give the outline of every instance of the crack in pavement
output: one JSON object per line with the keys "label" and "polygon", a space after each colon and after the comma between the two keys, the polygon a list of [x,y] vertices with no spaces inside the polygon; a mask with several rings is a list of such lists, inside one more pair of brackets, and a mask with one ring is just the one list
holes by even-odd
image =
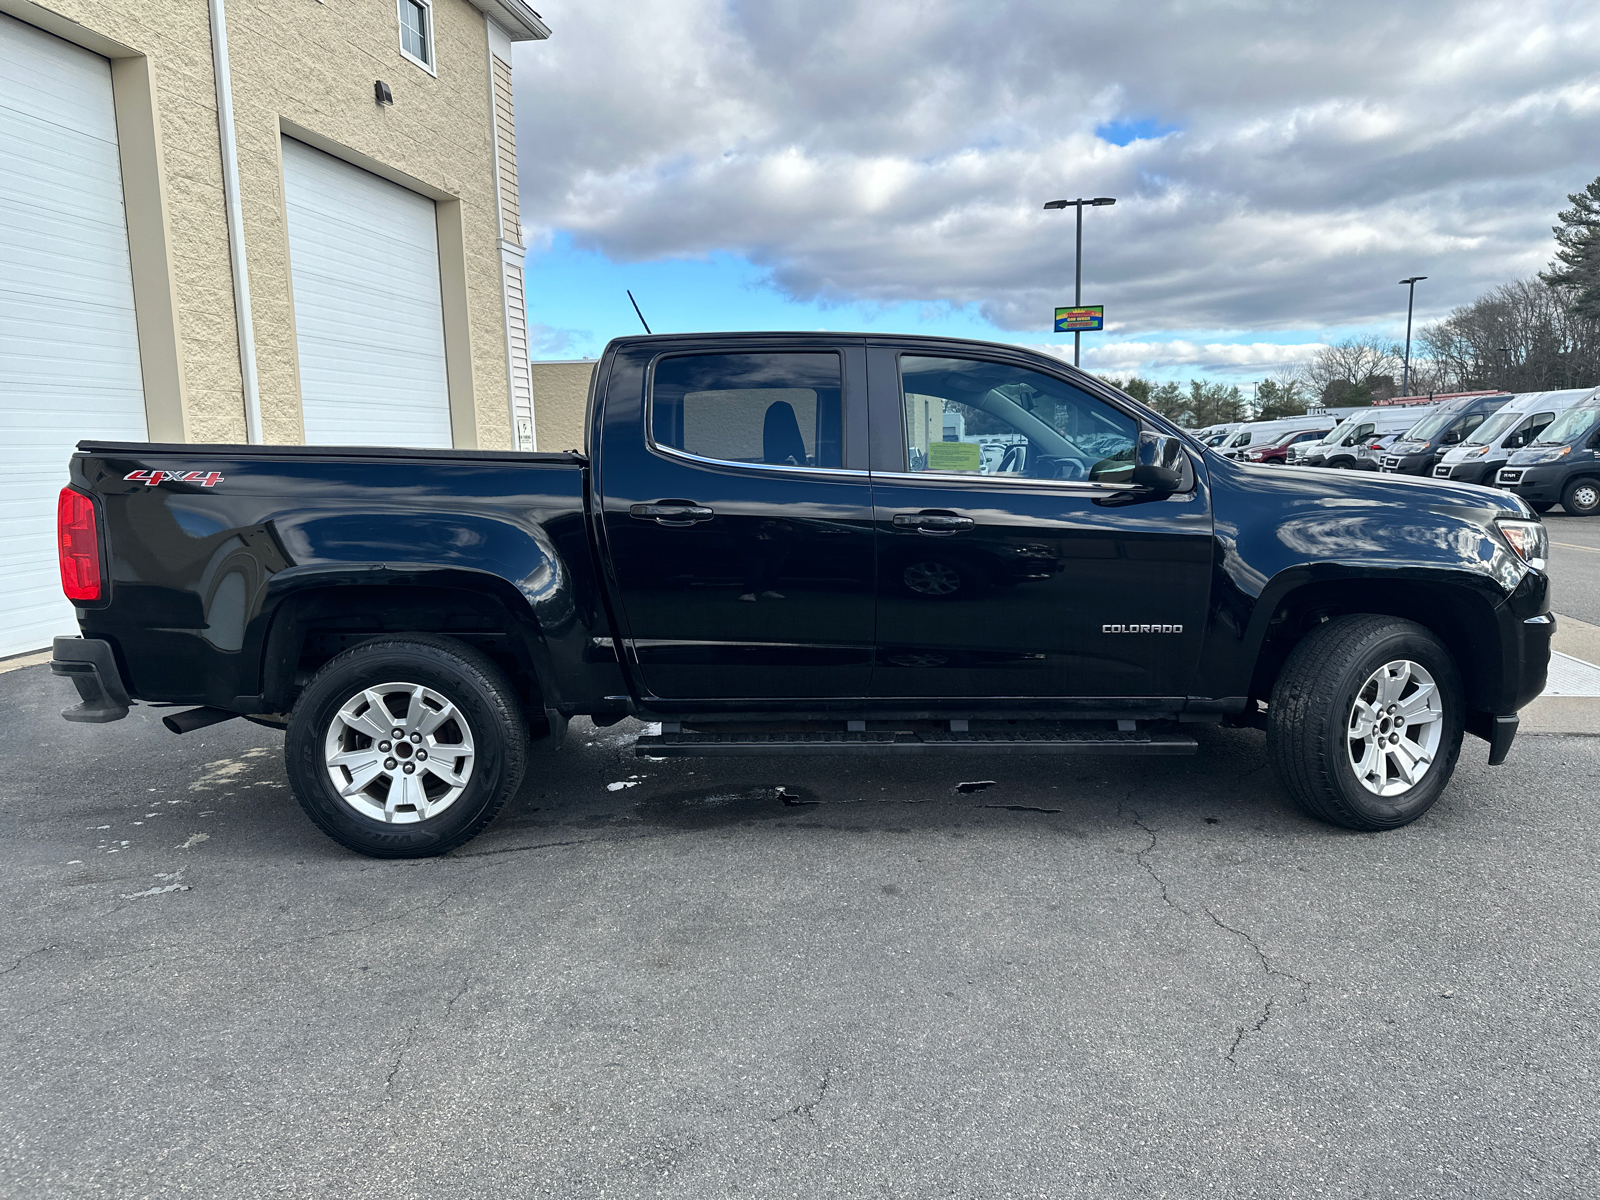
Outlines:
{"label": "crack in pavement", "polygon": [[[407,1029],[406,1036],[385,1080],[383,1101],[378,1107],[387,1107],[395,1098],[393,1092],[395,1080],[406,1056],[414,1046],[417,1034],[422,1024],[422,1019],[419,1015]],[[443,1016],[447,1020],[452,1013],[456,1003],[466,994],[471,980],[463,979],[457,991],[447,1000]]]}
{"label": "crack in pavement", "polygon": [[35,956],[57,949],[56,945],[51,944],[35,949],[24,954],[18,958],[8,967],[0,971],[0,976],[6,975],[18,969],[22,963]]}
{"label": "crack in pavement", "polygon": [[[1207,907],[1198,910],[1217,928],[1241,940],[1253,953],[1264,974],[1291,982],[1299,991],[1292,1003],[1297,1006],[1308,1002],[1311,988],[1309,981],[1291,972],[1275,966],[1261,947],[1250,934],[1221,920]],[[1118,806],[1119,815],[1126,815],[1133,825],[1142,831],[1149,840],[1147,845],[1135,854],[1135,861],[1149,876],[1159,889],[1164,904],[1190,919],[1198,914],[1172,900],[1166,881],[1146,859],[1157,847],[1157,834],[1130,805],[1132,789]],[[1225,1061],[1237,1066],[1237,1052],[1249,1034],[1261,1032],[1272,1018],[1277,997],[1270,996],[1264,1001],[1260,1016],[1252,1023],[1237,1026],[1234,1038],[1225,1056]]]}
{"label": "crack in pavement", "polygon": [[792,1116],[798,1116],[815,1121],[814,1109],[825,1097],[830,1087],[832,1075],[832,1068],[825,1070],[821,1078],[816,1097],[808,1102],[804,1102],[785,1112],[768,1118],[769,1123],[776,1123]]}

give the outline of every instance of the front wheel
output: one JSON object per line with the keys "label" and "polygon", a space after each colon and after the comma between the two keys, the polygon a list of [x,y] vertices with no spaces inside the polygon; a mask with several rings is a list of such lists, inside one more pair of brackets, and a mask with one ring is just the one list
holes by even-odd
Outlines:
{"label": "front wheel", "polygon": [[304,811],[325,833],[348,848],[375,858],[405,858],[438,855],[460,846],[482,831],[520,787],[527,759],[527,732],[515,691],[492,661],[478,650],[451,638],[414,636],[368,641],[325,663],[302,692],[291,715],[286,737],[286,762],[291,783]]}
{"label": "front wheel", "polygon": [[1562,493],[1562,506],[1568,514],[1575,516],[1590,516],[1600,513],[1600,482],[1593,479],[1575,479],[1566,485]]}
{"label": "front wheel", "polygon": [[1463,736],[1464,704],[1459,674],[1450,655],[1438,638],[1419,624],[1387,616],[1355,615],[1329,620],[1302,639],[1288,658],[1273,689],[1268,716],[1268,753],[1280,781],[1304,810],[1329,823],[1364,831],[1391,830],[1417,819],[1436,802],[1452,776]]}

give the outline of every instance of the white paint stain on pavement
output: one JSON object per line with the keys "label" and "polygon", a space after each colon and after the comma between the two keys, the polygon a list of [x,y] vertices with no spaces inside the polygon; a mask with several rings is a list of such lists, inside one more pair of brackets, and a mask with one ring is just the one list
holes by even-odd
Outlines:
{"label": "white paint stain on pavement", "polygon": [[190,848],[199,843],[209,840],[210,835],[202,832],[198,832],[193,834],[183,843],[176,848],[181,850]]}
{"label": "white paint stain on pavement", "polygon": [[122,894],[120,898],[124,900],[130,900],[160,895],[175,892],[186,892],[192,889],[191,885],[179,884],[171,884],[161,887],[153,887],[141,892],[130,894]]}

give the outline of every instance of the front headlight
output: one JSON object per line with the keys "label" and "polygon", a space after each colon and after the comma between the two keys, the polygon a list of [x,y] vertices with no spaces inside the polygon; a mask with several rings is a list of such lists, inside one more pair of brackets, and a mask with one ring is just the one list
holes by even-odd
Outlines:
{"label": "front headlight", "polygon": [[1537,570],[1545,570],[1549,542],[1547,529],[1539,521],[1507,520],[1502,519],[1495,523],[1507,543],[1527,565]]}
{"label": "front headlight", "polygon": [[1572,446],[1566,445],[1539,452],[1534,452],[1527,461],[1534,464],[1542,464],[1556,461],[1570,453]]}
{"label": "front headlight", "polygon": [[1486,445],[1481,447],[1467,450],[1462,458],[1473,458],[1480,457],[1488,452],[1489,447]]}

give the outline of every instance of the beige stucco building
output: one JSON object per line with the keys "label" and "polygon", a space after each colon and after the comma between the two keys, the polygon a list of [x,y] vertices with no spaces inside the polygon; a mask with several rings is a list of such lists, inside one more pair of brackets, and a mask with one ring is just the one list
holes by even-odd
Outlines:
{"label": "beige stucco building", "polygon": [[46,643],[62,619],[50,528],[68,454],[79,438],[234,443],[252,442],[534,448],[511,84],[512,42],[547,38],[548,28],[521,0],[0,0],[0,436],[11,460],[0,490],[0,521],[13,535],[0,544],[0,656]]}

